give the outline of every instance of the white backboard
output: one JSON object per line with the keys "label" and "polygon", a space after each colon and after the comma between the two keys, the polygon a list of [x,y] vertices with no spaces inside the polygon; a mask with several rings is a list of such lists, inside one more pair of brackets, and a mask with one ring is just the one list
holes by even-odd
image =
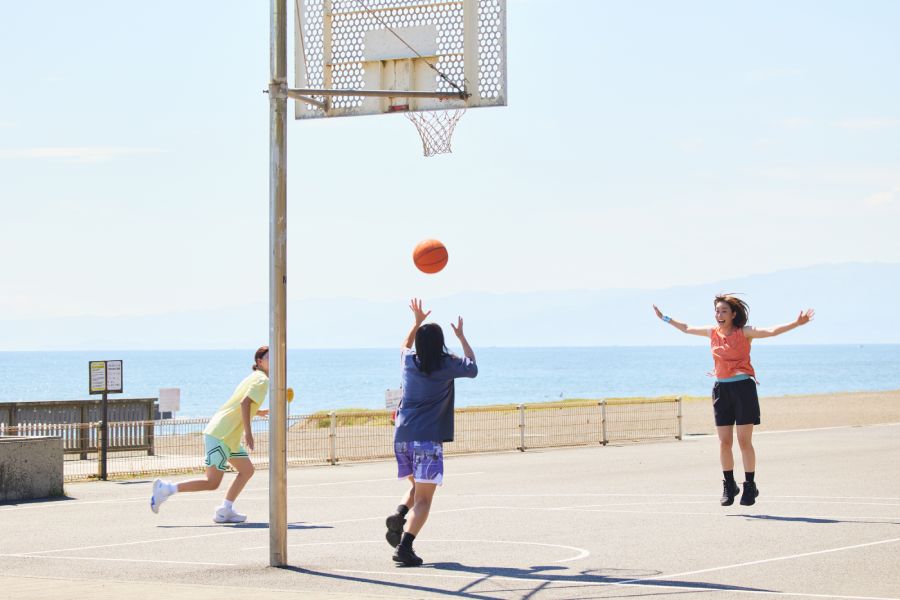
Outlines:
{"label": "white backboard", "polygon": [[[336,90],[389,90],[398,92],[397,96],[379,97],[347,96],[310,96],[326,108],[295,100],[296,119],[377,114],[401,111],[419,111],[506,105],[506,0],[295,0],[295,87],[301,89]],[[467,95],[466,99],[415,98],[403,96],[403,91],[442,92]]]}

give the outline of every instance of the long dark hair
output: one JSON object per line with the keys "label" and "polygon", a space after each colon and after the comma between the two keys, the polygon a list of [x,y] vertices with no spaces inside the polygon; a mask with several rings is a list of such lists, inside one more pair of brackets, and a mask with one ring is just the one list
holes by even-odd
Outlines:
{"label": "long dark hair", "polygon": [[734,327],[742,328],[748,323],[749,317],[749,305],[743,300],[732,294],[718,294],[714,300],[714,307],[721,302],[728,304],[735,314],[733,321]]}
{"label": "long dark hair", "polygon": [[254,359],[254,363],[252,368],[254,371],[259,370],[258,361],[263,358],[268,354],[269,350],[269,346],[262,346],[255,352]]}
{"label": "long dark hair", "polygon": [[434,323],[428,323],[419,327],[415,336],[415,347],[418,360],[418,369],[425,374],[429,374],[441,368],[444,357],[450,355],[445,345],[443,332],[440,326]]}

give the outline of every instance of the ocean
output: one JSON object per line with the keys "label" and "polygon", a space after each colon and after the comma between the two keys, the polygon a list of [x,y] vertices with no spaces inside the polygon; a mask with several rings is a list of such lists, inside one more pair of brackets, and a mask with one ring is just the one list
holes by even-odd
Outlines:
{"label": "ocean", "polygon": [[[704,396],[710,394],[712,362],[708,345],[653,347],[475,348],[479,371],[478,379],[457,381],[456,406],[472,406],[503,403],[530,403],[572,398],[592,398],[683,395]],[[228,398],[238,382],[249,373],[254,349],[236,350],[81,352],[0,352],[0,402],[79,399],[88,398],[88,361],[122,359],[124,394],[111,397],[156,397],[161,386],[181,388],[181,417],[208,417]],[[753,347],[753,362],[760,380],[760,396],[900,389],[900,345],[768,345],[758,342]],[[288,383],[298,394],[290,409],[293,414],[344,408],[384,408],[384,391],[399,386],[399,349],[310,350],[288,351]]]}

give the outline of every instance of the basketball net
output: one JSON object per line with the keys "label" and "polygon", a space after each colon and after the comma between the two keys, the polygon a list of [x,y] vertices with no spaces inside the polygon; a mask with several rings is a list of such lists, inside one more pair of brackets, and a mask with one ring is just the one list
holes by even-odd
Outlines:
{"label": "basketball net", "polygon": [[412,112],[406,112],[405,115],[416,127],[422,140],[424,156],[429,157],[437,154],[452,153],[451,140],[456,124],[465,112],[465,108],[447,110]]}

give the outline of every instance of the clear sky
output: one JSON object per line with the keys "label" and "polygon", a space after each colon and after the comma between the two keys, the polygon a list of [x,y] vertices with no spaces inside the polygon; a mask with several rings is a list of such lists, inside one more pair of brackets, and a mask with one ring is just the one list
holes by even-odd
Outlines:
{"label": "clear sky", "polygon": [[[425,159],[413,126],[397,115],[289,123],[289,296],[293,299],[341,297],[376,299],[440,296],[462,291],[523,291],[625,287],[658,288],[816,264],[852,261],[900,262],[900,3],[893,0],[720,2],[508,0],[509,107],[470,110],[458,126],[451,155]],[[5,319],[67,315],[133,315],[240,305],[267,299],[268,189],[268,2],[237,1],[8,2],[0,22],[0,247],[0,315]],[[452,256],[447,270],[436,276],[421,275],[412,268],[410,253],[419,239],[443,239]]]}

